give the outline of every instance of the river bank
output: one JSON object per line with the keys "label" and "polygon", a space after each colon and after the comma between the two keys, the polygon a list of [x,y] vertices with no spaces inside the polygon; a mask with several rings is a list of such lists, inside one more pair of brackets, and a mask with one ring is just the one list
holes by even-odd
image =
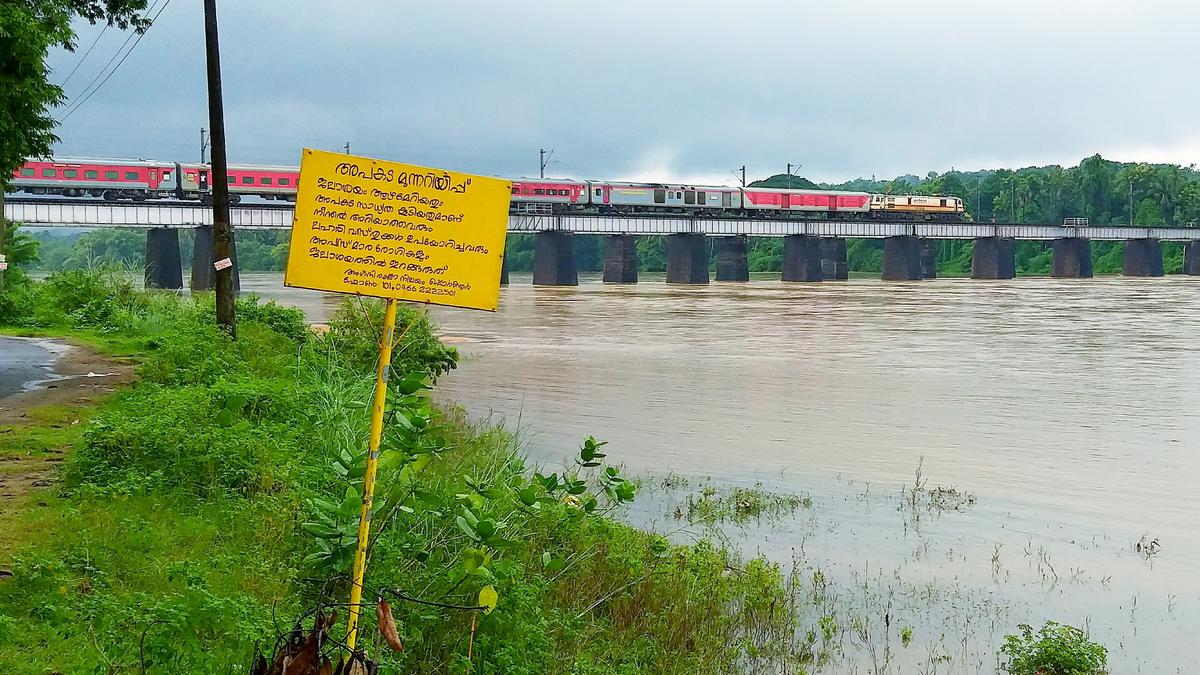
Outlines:
{"label": "river bank", "polygon": [[[25,338],[0,335],[0,363],[7,362],[11,366],[0,369],[0,381],[11,394],[0,397],[0,524],[4,524],[22,507],[33,490],[52,486],[57,479],[56,473],[65,456],[80,437],[83,426],[99,402],[133,380],[133,367],[130,361],[106,355],[89,346],[52,339]],[[0,549],[4,549],[8,537],[0,537]]]}
{"label": "river bank", "polygon": [[[36,486],[22,505],[6,515],[0,551],[0,664],[3,670],[223,672],[249,662],[257,645],[269,654],[290,625],[346,595],[345,574],[357,527],[357,491],[378,306],[353,303],[320,335],[312,334],[298,310],[239,300],[239,339],[229,341],[212,325],[212,303],[120,288],[118,280],[77,275],[34,288],[42,315],[62,322],[39,330],[76,334],[135,355],[139,382],[75,419],[57,418],[29,428],[71,435],[55,485]],[[374,592],[390,594],[405,652],[370,651],[388,669],[406,672],[578,672],[801,672],[814,657],[792,611],[785,577],[777,567],[701,541],[679,547],[612,519],[638,492],[594,441],[575,446],[576,466],[549,476],[528,471],[511,434],[499,428],[469,424],[456,412],[433,409],[413,368],[440,375],[456,361],[419,313],[404,309],[393,406],[408,421],[389,428],[368,581]],[[499,591],[494,613],[475,612],[483,589]],[[333,656],[344,624],[341,619],[326,648]],[[405,598],[443,604],[440,610]]]}

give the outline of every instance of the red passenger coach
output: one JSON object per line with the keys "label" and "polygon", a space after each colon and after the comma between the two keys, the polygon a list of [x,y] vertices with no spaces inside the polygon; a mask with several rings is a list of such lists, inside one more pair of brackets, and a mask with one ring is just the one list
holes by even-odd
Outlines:
{"label": "red passenger coach", "polygon": [[839,212],[856,213],[863,213],[869,210],[870,194],[864,193],[817,190],[797,190],[762,188],[745,188],[743,192],[744,196],[744,208],[748,210],[762,210],[820,212],[832,215]]}
{"label": "red passenger coach", "polygon": [[295,167],[284,167],[235,165],[228,168],[228,180],[229,190],[232,194],[253,195],[269,199],[278,199],[294,201],[296,193],[299,173]]}
{"label": "red passenger coach", "polygon": [[30,161],[13,172],[11,184],[16,190],[33,194],[51,194],[75,197],[88,195],[113,200],[122,197],[138,199],[168,195],[175,189],[176,173],[174,163],[131,160],[113,160],[62,159],[46,161]]}
{"label": "red passenger coach", "polygon": [[[514,204],[514,210],[539,210],[535,207],[540,204],[542,209],[556,205],[584,205],[588,203],[587,183],[578,181],[543,179],[522,179],[512,180],[511,200]],[[522,209],[526,206],[535,208]]]}

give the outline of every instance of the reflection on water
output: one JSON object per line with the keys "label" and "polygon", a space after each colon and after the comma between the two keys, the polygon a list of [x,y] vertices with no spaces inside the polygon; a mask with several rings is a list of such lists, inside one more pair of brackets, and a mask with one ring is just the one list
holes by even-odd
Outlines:
{"label": "reflection on water", "polygon": [[[478,415],[519,421],[534,458],[560,463],[585,434],[600,436],[631,471],[679,474],[812,495],[814,505],[790,519],[748,529],[739,536],[744,548],[790,562],[796,556],[846,585],[867,583],[894,595],[892,613],[917,629],[917,646],[897,657],[908,673],[930,660],[927,649],[957,650],[938,672],[993,672],[995,641],[1018,624],[1050,618],[1085,626],[1110,648],[1114,672],[1193,672],[1197,659],[1185,640],[1200,630],[1200,582],[1193,573],[1200,554],[1196,525],[1200,492],[1200,280],[1190,278],[984,281],[944,280],[900,284],[871,281],[794,285],[770,281],[685,288],[650,282],[622,288],[587,282],[577,288],[534,288],[515,276],[496,314],[438,309],[432,312],[465,355],[459,371],[444,379],[443,394]],[[911,484],[919,462],[929,487],[955,487],[979,498],[970,508],[913,521],[900,507],[902,485]],[[333,306],[319,294],[278,289],[278,277],[243,276],[244,287],[303,306],[318,320]],[[1148,559],[1133,548],[1144,534],[1159,540],[1162,550]],[[672,519],[647,512],[635,517],[666,532],[679,526]],[[946,631],[956,636],[930,647]]]}

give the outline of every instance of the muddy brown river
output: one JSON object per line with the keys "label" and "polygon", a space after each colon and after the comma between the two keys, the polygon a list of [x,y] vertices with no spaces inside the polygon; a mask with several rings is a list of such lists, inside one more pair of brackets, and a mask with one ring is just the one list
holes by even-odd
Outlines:
{"label": "muddy brown river", "polygon": [[[733,486],[810,497],[811,505],[720,529],[744,553],[761,553],[798,570],[801,590],[815,598],[807,622],[833,615],[842,627],[820,645],[841,661],[827,672],[927,672],[995,672],[997,645],[1019,624],[1056,620],[1084,627],[1109,649],[1112,672],[1200,672],[1200,658],[1192,640],[1200,624],[1200,278],[981,281],[947,280],[887,284],[872,280],[790,286],[774,281],[675,288],[656,281],[618,288],[587,279],[577,288],[535,288],[516,274],[496,314],[434,308],[433,315],[464,355],[459,370],[442,381],[441,394],[475,416],[517,426],[532,459],[560,466],[588,433],[609,441],[610,456],[646,478],[643,502],[628,517],[681,540],[713,532],[673,515],[690,493]],[[279,288],[279,275],[244,275],[245,287],[304,307],[318,321],[335,302],[318,294]],[[900,627],[911,627],[914,640],[905,648],[898,638]]]}

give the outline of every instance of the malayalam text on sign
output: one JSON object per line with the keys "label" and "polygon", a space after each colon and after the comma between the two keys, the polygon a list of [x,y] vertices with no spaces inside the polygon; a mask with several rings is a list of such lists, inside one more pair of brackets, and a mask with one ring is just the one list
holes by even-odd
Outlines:
{"label": "malayalam text on sign", "polygon": [[510,181],[309,149],[304,149],[285,282],[288,286],[495,311],[498,301],[511,187]]}

